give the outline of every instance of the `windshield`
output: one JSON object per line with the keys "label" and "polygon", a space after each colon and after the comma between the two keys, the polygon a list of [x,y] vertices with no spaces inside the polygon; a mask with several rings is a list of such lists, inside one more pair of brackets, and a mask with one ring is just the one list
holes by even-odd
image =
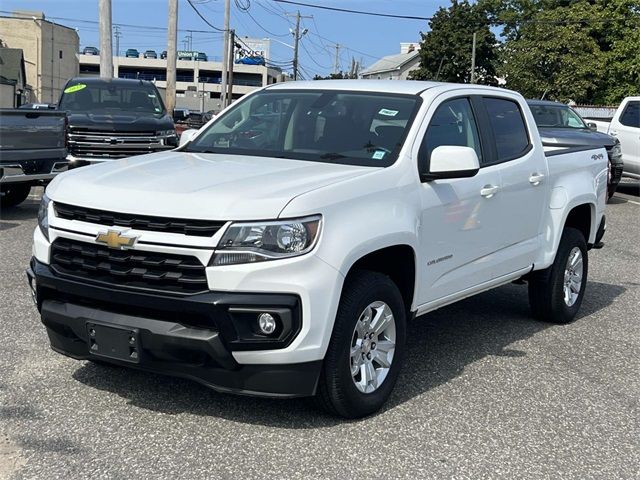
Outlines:
{"label": "windshield", "polygon": [[130,85],[120,85],[116,86],[108,82],[102,83],[94,83],[78,81],[72,85],[67,85],[61,98],[59,109],[71,112],[91,112],[120,111],[138,113],[164,114],[165,110],[157,90],[153,85],[134,83]]}
{"label": "windshield", "polygon": [[530,105],[535,121],[538,127],[572,128],[581,129],[586,129],[588,128],[582,119],[577,113],[567,106],[559,105]]}
{"label": "windshield", "polygon": [[395,161],[420,102],[419,96],[324,90],[263,90],[239,102],[221,116],[186,147],[185,151],[274,157],[369,166],[389,166]]}

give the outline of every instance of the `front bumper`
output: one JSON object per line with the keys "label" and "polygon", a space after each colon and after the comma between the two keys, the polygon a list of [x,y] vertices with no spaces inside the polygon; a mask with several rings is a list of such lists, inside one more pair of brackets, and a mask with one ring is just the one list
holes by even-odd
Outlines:
{"label": "front bumper", "polygon": [[[47,329],[51,345],[55,351],[77,359],[94,359],[169,375],[189,378],[220,391],[263,396],[282,397],[308,396],[314,395],[322,361],[286,364],[238,364],[231,352],[243,346],[235,337],[228,310],[275,309],[289,308],[294,311],[299,300],[294,295],[224,293],[212,292],[184,297],[146,293],[116,291],[57,277],[50,267],[34,259],[27,273],[42,320]],[[108,339],[107,354],[95,348],[89,332],[90,325],[96,325],[110,332],[130,331],[134,340],[135,359],[112,353],[130,347]]]}

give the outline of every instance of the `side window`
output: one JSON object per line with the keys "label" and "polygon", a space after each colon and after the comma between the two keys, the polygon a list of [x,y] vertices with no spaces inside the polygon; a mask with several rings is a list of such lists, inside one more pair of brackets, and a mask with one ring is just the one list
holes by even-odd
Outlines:
{"label": "side window", "polygon": [[431,155],[434,149],[440,146],[464,146],[474,148],[482,164],[482,153],[477,126],[469,100],[465,98],[458,98],[443,102],[436,110],[427,128],[423,142],[420,149],[420,162],[419,167],[421,172],[426,172]]}
{"label": "side window", "polygon": [[640,128],[640,101],[630,101],[626,106],[620,118],[620,123],[623,125],[633,127]]}
{"label": "side window", "polygon": [[505,161],[516,158],[525,153],[529,146],[529,139],[525,123],[520,109],[517,103],[510,100],[494,98],[484,98],[484,102],[492,129],[495,137],[497,156],[497,161]]}

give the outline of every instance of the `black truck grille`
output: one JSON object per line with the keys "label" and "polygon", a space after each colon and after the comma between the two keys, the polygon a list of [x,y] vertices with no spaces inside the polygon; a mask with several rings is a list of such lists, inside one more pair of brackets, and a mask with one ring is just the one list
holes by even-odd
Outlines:
{"label": "black truck grille", "polygon": [[71,127],[68,134],[68,147],[71,154],[77,157],[96,160],[121,158],[174,148],[177,145],[167,145],[153,132],[116,132],[98,131]]}
{"label": "black truck grille", "polygon": [[69,220],[75,220],[107,226],[123,226],[139,230],[152,231],[164,233],[176,233],[194,236],[211,237],[221,228],[225,225],[225,222],[219,221],[194,220],[147,216],[142,216],[133,214],[110,212],[53,202],[57,217]]}
{"label": "black truck grille", "polygon": [[60,275],[125,287],[131,287],[166,291],[187,294],[208,291],[205,268],[196,257],[134,250],[116,250],[90,243],[58,238],[51,246],[51,268]]}

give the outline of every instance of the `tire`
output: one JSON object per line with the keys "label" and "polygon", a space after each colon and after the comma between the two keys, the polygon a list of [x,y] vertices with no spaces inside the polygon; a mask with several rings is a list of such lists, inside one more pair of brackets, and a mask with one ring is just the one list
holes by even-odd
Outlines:
{"label": "tire", "polygon": [[0,205],[5,208],[15,206],[23,202],[27,198],[29,194],[31,189],[31,185],[16,184],[18,185],[13,185],[3,188],[0,194]]}
{"label": "tire", "polygon": [[[579,230],[572,228],[565,228],[560,242],[554,263],[547,269],[535,272],[531,275],[528,287],[530,307],[534,316],[538,319],[543,321],[560,324],[567,324],[574,320],[584,297],[588,273],[588,258],[586,241],[583,235]],[[582,270],[579,280],[570,274],[565,275],[566,270],[570,268],[577,272],[576,265],[569,266],[570,256],[573,260],[576,251],[580,252]],[[565,280],[571,276],[573,288],[569,290],[570,296],[565,295]],[[574,297],[576,286],[579,285],[579,290]]]}
{"label": "tire", "polygon": [[[315,400],[316,404],[331,414],[348,418],[360,418],[371,414],[379,410],[389,397],[394,387],[401,367],[405,348],[406,326],[406,314],[402,296],[397,286],[387,275],[369,271],[357,271],[349,275],[343,290],[330,343],[325,357]],[[370,326],[372,332],[376,332],[376,325],[382,325],[375,318],[389,317],[389,310],[393,315],[392,320],[385,323],[387,325],[394,324],[393,331],[389,325],[379,336],[374,333],[372,339],[367,341],[357,337],[361,336],[361,332]],[[386,370],[379,361],[380,355],[391,364]],[[373,313],[373,320],[370,325],[364,316],[367,311]],[[370,371],[364,363],[368,363],[374,368],[372,377]],[[392,342],[387,339],[395,338],[395,348],[389,349]],[[360,344],[359,353],[352,357],[353,349],[357,349]],[[366,382],[367,377],[377,379],[370,384]],[[372,355],[372,361],[365,360],[365,355]],[[357,366],[357,362],[363,362],[362,366]],[[361,391],[372,388],[373,391]],[[359,373],[352,374],[352,369]],[[385,349],[380,348],[384,342]],[[377,386],[373,386],[382,378]],[[376,339],[381,345],[375,344]],[[359,361],[354,363],[356,356]],[[367,310],[373,305],[373,310]]]}

